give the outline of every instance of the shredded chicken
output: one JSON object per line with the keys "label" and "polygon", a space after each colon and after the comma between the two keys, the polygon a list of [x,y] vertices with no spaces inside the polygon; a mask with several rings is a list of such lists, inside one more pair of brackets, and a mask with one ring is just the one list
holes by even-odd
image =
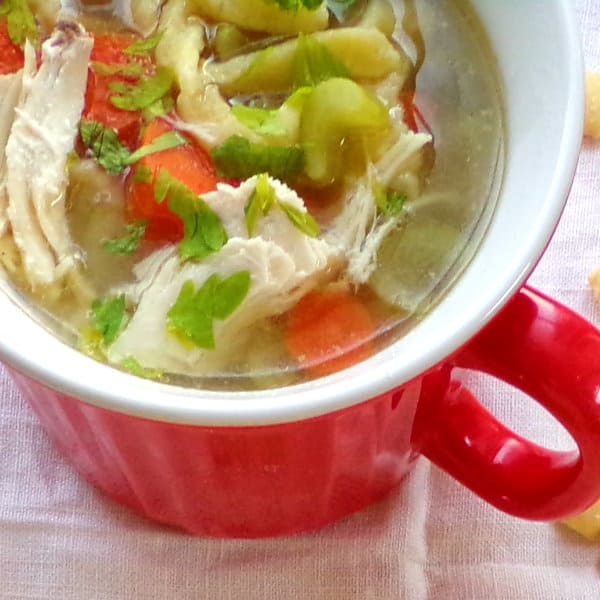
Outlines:
{"label": "shredded chicken", "polygon": [[[244,336],[251,334],[251,326],[261,318],[285,312],[323,277],[335,277],[343,259],[342,249],[319,238],[310,238],[295,227],[281,209],[275,208],[257,222],[255,235],[249,239],[246,229],[244,208],[256,186],[255,176],[236,188],[221,183],[217,191],[202,197],[221,219],[230,238],[222,250],[201,262],[182,263],[175,250],[161,250],[138,266],[137,275],[143,279],[128,289],[129,300],[139,303],[129,324],[108,351],[110,362],[117,363],[132,356],[145,367],[163,369],[176,373],[194,375],[209,375],[222,369],[231,359],[232,348],[243,347]],[[224,278],[240,271],[250,271],[252,282],[249,293],[239,308],[226,321],[215,321],[216,350],[189,349],[166,330],[167,313],[176,301],[184,282],[193,281],[198,290],[211,275],[217,273]],[[269,180],[278,198],[301,211],[305,210],[302,200],[291,190],[276,180]]]}
{"label": "shredded chicken", "polygon": [[8,224],[7,208],[8,206],[8,196],[6,188],[6,178],[7,174],[5,150],[13,123],[15,114],[15,109],[21,93],[22,77],[22,71],[15,74],[0,76],[0,237],[2,237],[6,231]]}
{"label": "shredded chicken", "polygon": [[27,278],[33,289],[50,286],[58,282],[78,264],[77,250],[71,239],[65,212],[65,194],[68,182],[66,168],[68,157],[73,150],[80,117],[83,108],[89,58],[93,41],[80,26],[72,23],[60,23],[50,39],[43,44],[41,65],[37,70],[35,52],[31,46],[26,47],[22,91],[16,110],[16,115],[6,147],[7,187],[9,199],[8,212],[13,238],[21,253]]}

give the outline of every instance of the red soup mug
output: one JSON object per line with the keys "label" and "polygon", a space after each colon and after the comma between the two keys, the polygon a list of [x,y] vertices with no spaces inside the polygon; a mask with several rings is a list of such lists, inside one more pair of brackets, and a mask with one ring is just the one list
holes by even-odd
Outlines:
{"label": "red soup mug", "polygon": [[[508,139],[503,184],[496,212],[474,257],[442,301],[404,337],[359,365],[308,383],[262,392],[225,393],[193,390],[142,380],[100,364],[67,347],[22,312],[7,289],[0,297],[1,330],[0,355],[54,442],[86,478],[116,500],[153,519],[197,534],[243,537],[274,536],[318,528],[377,500],[399,483],[421,453],[499,509],[524,518],[549,520],[571,515],[590,506],[600,495],[600,332],[572,312],[523,284],[543,251],[560,216],[576,166],[582,132],[583,110],[583,70],[571,0],[500,3],[481,0],[473,3],[491,39],[504,81]],[[522,390],[547,409],[569,431],[579,448],[572,452],[556,452],[535,445],[502,426],[451,374],[455,366],[491,374]]]}

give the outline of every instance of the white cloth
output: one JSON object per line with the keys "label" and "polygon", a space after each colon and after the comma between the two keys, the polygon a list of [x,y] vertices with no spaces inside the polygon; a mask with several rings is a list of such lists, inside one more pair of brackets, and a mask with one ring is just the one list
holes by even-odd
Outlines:
{"label": "white cloth", "polygon": [[[272,600],[576,600],[600,598],[599,544],[590,544],[558,525],[528,523],[502,514],[483,503],[423,459],[402,487],[378,505],[316,533],[283,539],[252,541],[197,539],[151,524],[107,500],[76,475],[49,443],[33,415],[0,370],[0,600]],[[585,144],[573,192],[555,237],[530,282],[600,325],[600,313],[585,282],[588,273],[600,265],[600,145]],[[469,376],[469,383],[480,396],[486,396],[493,411],[524,434],[540,442],[563,448],[565,437],[540,410],[501,383]],[[585,53],[589,68],[600,69],[600,3],[596,0],[576,0],[584,34]]]}

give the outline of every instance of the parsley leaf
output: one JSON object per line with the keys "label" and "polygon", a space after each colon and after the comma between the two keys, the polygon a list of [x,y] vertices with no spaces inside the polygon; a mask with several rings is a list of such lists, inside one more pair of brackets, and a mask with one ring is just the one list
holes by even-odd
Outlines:
{"label": "parsley leaf", "polygon": [[119,175],[129,166],[149,155],[177,147],[187,143],[187,140],[176,132],[168,132],[158,137],[151,143],[138,149],[136,152],[132,153],[121,143],[116,132],[111,128],[104,126],[101,122],[82,120],[80,124],[80,134],[84,146],[90,150],[94,159],[110,174]]}
{"label": "parsley leaf", "polygon": [[246,179],[260,173],[268,173],[273,177],[286,181],[292,179],[301,173],[304,167],[304,152],[302,148],[296,146],[282,147],[276,147],[260,144],[255,144],[240,136],[233,136],[211,150],[211,155],[219,176],[229,179]]}
{"label": "parsley leaf", "polygon": [[141,241],[145,233],[147,225],[146,221],[141,220],[128,224],[126,227],[127,233],[124,237],[117,239],[108,241],[103,244],[103,248],[109,253],[122,256],[130,255],[138,249]]}
{"label": "parsley leaf", "polygon": [[5,0],[0,6],[0,15],[5,15],[7,19],[7,26],[9,37],[14,44],[23,47],[28,39],[36,48],[39,44],[39,37],[35,19],[26,1],[24,0]]}
{"label": "parsley leaf", "polygon": [[108,345],[114,342],[125,323],[127,318],[125,296],[121,296],[95,300],[92,304],[92,314],[94,323],[96,328],[102,335],[104,342]]}
{"label": "parsley leaf", "polygon": [[398,215],[403,210],[406,200],[405,196],[392,191],[385,190],[380,184],[374,184],[373,191],[376,203],[379,210],[384,216],[392,217]]}
{"label": "parsley leaf", "polygon": [[257,178],[256,187],[249,200],[245,208],[245,220],[248,233],[250,237],[254,234],[255,227],[259,217],[267,215],[272,207],[277,204],[278,200],[274,190],[268,181],[268,176],[265,174],[260,174]]}
{"label": "parsley leaf", "polygon": [[346,65],[334,56],[327,47],[312,37],[302,34],[298,36],[297,47],[294,62],[294,75],[293,77],[295,89],[305,87],[313,87],[324,81],[334,78],[350,78],[350,72]]}
{"label": "parsley leaf", "polygon": [[190,344],[204,349],[215,349],[215,343],[213,327],[215,319],[223,320],[230,316],[241,304],[246,297],[250,288],[251,276],[248,271],[240,271],[225,279],[217,274],[211,275],[197,292],[192,280],[185,282],[176,301],[167,314],[167,330],[186,345]]}
{"label": "parsley leaf", "polygon": [[146,184],[152,183],[152,170],[146,165],[141,165],[137,166],[133,176],[133,182],[136,183],[148,183]]}
{"label": "parsley leaf", "polygon": [[186,139],[177,132],[171,131],[172,132],[167,132],[154,139],[150,144],[143,146],[129,156],[126,163],[130,165],[136,162],[147,156],[184,145],[188,143]]}
{"label": "parsley leaf", "polygon": [[116,175],[120,174],[126,167],[130,152],[120,141],[117,134],[113,129],[106,127],[99,122],[83,120],[80,123],[80,133],[83,144],[91,151],[93,157],[109,174]]}
{"label": "parsley leaf", "polygon": [[127,85],[120,82],[113,82],[109,87],[118,94],[110,97],[111,104],[120,109],[128,111],[136,111],[146,109],[154,105],[170,92],[175,82],[175,76],[171,70],[163,67],[159,67],[155,75],[143,78],[134,85]]}
{"label": "parsley leaf", "polygon": [[144,367],[133,357],[127,357],[119,363],[121,367],[130,373],[139,377],[152,380],[161,380],[164,376],[164,371],[157,369],[149,369]]}
{"label": "parsley leaf", "polygon": [[249,237],[253,235],[258,219],[267,215],[274,206],[278,206],[283,211],[294,226],[307,235],[311,237],[316,237],[320,232],[320,227],[308,211],[303,211],[287,203],[281,202],[277,197],[275,191],[269,182],[267,174],[262,174],[257,177],[256,187],[249,200],[245,208],[245,221]]}
{"label": "parsley leaf", "polygon": [[227,243],[228,239],[227,233],[220,219],[202,199],[186,186],[175,178],[167,171],[163,169],[159,173],[155,187],[155,200],[160,203],[167,199],[169,209],[182,219],[184,226],[184,237],[179,246],[180,257],[184,260],[199,260],[217,252]]}
{"label": "parsley leaf", "polygon": [[317,237],[320,232],[319,226],[315,220],[308,211],[302,211],[291,205],[286,203],[280,202],[279,206],[284,212],[293,225],[301,231],[310,237]]}
{"label": "parsley leaf", "polygon": [[139,56],[143,56],[147,55],[158,46],[165,32],[161,32],[157,34],[135,42],[123,50],[123,53],[127,55]]}
{"label": "parsley leaf", "polygon": [[143,76],[144,72],[143,66],[137,63],[117,64],[109,64],[92,60],[91,66],[95,73],[104,77],[108,77],[116,75],[120,75],[127,78],[138,79]]}

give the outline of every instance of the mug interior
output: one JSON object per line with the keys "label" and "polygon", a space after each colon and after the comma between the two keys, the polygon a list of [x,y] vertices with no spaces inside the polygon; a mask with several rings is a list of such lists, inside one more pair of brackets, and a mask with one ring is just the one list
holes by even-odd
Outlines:
{"label": "mug interior", "polygon": [[472,2],[495,51],[503,84],[506,115],[506,164],[498,206],[479,249],[455,285],[422,322],[395,343],[363,363],[330,376],[299,385],[265,391],[225,393],[189,389],[142,380],[96,362],[65,345],[25,315],[9,295],[0,295],[0,312],[3,316],[3,332],[0,342],[1,359],[27,375],[73,397],[118,412],[169,422],[210,425],[264,425],[310,418],[362,402],[419,376],[459,348],[496,314],[532,271],[550,238],[564,206],[576,166],[582,135],[584,95],[582,62],[574,8],[568,0],[534,0],[499,3],[488,0],[476,0]]}

